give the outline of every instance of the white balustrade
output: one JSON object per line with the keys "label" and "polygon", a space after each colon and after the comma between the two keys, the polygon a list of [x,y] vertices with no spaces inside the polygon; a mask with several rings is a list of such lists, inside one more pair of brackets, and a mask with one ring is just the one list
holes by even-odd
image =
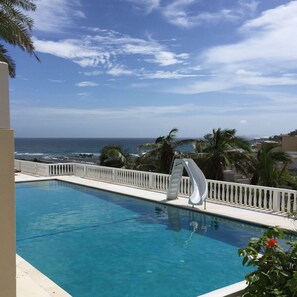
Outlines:
{"label": "white balustrade", "polygon": [[70,163],[60,163],[56,164],[47,164],[49,167],[49,176],[54,176],[69,175],[73,175],[74,171],[74,164]]}
{"label": "white balustrade", "polygon": [[22,171],[22,172],[30,174],[37,175],[38,169],[38,165],[42,165],[34,162],[26,161],[15,160],[15,167],[18,171]]}
{"label": "white balustrade", "polygon": [[84,177],[86,173],[86,165],[84,164],[80,164],[76,163],[74,167],[74,172],[72,173],[76,176],[80,177]]}
{"label": "white balustrade", "polygon": [[[46,164],[19,160],[15,160],[15,168],[25,173],[44,176],[73,175],[100,181],[126,185],[154,191],[166,192],[169,184],[169,175],[157,173],[131,170],[93,165],[73,163]],[[297,212],[297,191],[285,189],[258,186],[228,182],[213,180],[208,180],[208,201],[223,203],[235,206],[242,206],[254,209],[285,213]],[[179,195],[187,197],[191,195],[192,189],[191,183],[189,177],[182,177]]]}
{"label": "white balustrade", "polygon": [[[84,177],[87,178],[103,181],[113,182],[113,168],[109,167],[105,167],[93,165],[85,165],[85,173]],[[74,165],[76,165],[75,163]]]}

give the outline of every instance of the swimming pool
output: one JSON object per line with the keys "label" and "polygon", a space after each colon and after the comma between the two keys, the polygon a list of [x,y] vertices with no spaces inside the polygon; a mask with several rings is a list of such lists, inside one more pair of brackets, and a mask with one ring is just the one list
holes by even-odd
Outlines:
{"label": "swimming pool", "polygon": [[251,237],[259,236],[265,229],[261,227],[215,216],[203,214],[117,194],[58,181],[42,181],[44,182],[21,183],[16,185],[17,235],[17,253],[28,261],[75,297],[120,296],[134,297],[138,296],[145,297],[192,297],[242,280],[248,271],[242,265],[237,253],[238,248],[244,246]]}

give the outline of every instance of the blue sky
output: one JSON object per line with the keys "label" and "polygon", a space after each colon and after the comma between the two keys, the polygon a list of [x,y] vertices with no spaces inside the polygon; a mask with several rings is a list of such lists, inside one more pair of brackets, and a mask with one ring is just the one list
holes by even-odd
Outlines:
{"label": "blue sky", "polygon": [[167,134],[174,127],[178,128],[180,137],[200,137],[216,128],[236,128],[238,135],[263,136],[289,132],[297,128],[297,43],[296,39],[297,17],[297,1],[254,0],[68,0],[38,0],[36,12],[30,14],[36,23],[32,35],[37,53],[42,63],[17,49],[8,48],[17,65],[17,77],[10,80],[11,119],[16,137],[154,137]]}

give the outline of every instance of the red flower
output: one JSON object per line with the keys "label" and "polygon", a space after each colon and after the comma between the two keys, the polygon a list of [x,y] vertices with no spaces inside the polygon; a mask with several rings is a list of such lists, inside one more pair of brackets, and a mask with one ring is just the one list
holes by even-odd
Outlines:
{"label": "red flower", "polygon": [[278,241],[277,240],[273,238],[269,238],[266,243],[266,245],[268,248],[272,248],[277,245]]}

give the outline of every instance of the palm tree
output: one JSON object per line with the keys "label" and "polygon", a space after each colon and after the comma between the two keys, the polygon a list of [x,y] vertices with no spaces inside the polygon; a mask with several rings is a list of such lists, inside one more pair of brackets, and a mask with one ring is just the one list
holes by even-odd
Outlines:
{"label": "palm tree", "polygon": [[[9,44],[21,48],[22,50],[34,55],[37,60],[39,60],[34,51],[34,46],[31,37],[30,33],[32,29],[33,25],[33,20],[29,17],[22,13],[21,10],[30,11],[35,11],[36,5],[30,0],[0,0],[0,39]],[[8,64],[9,73],[11,77],[15,77],[15,70],[16,66],[12,58],[8,54],[3,44],[0,43],[0,61],[5,62]]]}
{"label": "palm tree", "polygon": [[237,130],[233,129],[227,129],[221,130],[220,128],[216,130],[214,128],[212,134],[206,134],[203,139],[196,141],[196,156],[194,159],[201,168],[207,178],[217,180],[224,180],[224,170],[234,168],[239,172],[246,175],[248,167],[247,165],[250,161],[250,155],[251,151],[249,142],[243,138],[235,136]]}
{"label": "palm tree", "polygon": [[114,145],[107,145],[102,148],[99,159],[100,165],[104,166],[120,168],[125,167],[129,162],[129,154],[125,153],[121,147]]}
{"label": "palm tree", "polygon": [[284,185],[288,176],[287,166],[291,161],[290,157],[287,153],[275,150],[279,144],[272,142],[267,143],[263,143],[254,160],[253,175],[251,181],[252,184],[256,184],[264,186],[277,187]]}
{"label": "palm tree", "polygon": [[178,128],[173,128],[167,136],[161,136],[156,139],[154,143],[147,143],[140,146],[141,149],[150,149],[146,152],[136,161],[136,168],[143,170],[149,170],[164,173],[169,173],[171,168],[172,162],[175,156],[181,153],[177,149],[178,147],[189,143],[194,141],[193,139],[189,139],[179,140],[176,139],[176,135],[178,132]]}

